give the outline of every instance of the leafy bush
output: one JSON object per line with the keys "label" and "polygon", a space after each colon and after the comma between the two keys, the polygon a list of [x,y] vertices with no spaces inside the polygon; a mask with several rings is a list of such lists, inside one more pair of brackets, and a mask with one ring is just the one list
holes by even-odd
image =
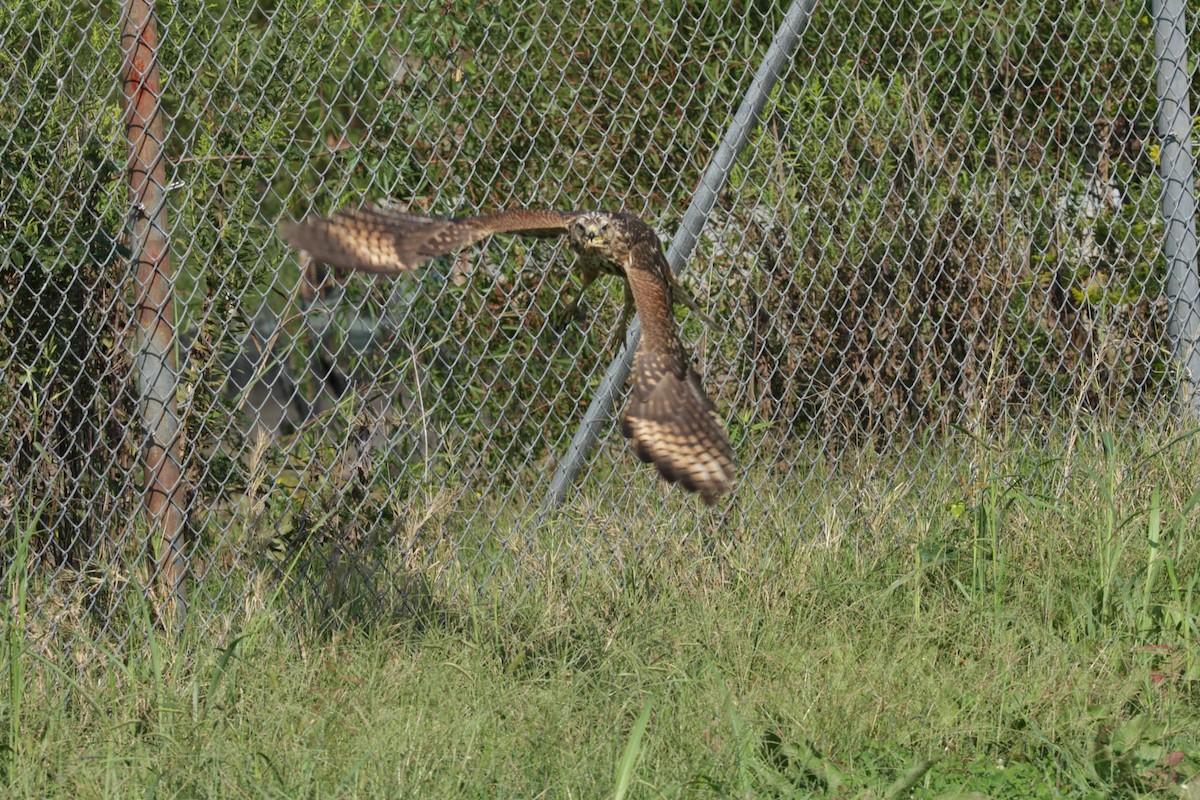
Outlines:
{"label": "leafy bush", "polygon": [[[31,2],[9,2],[5,8],[6,46],[0,49],[0,73],[8,76],[0,91],[0,313],[0,336],[7,345],[0,362],[0,458],[20,480],[0,491],[0,504],[40,518],[35,551],[56,562],[81,558],[105,541],[104,523],[129,505],[125,493],[133,443],[129,438],[131,407],[123,336],[127,314],[119,299],[124,282],[124,253],[118,243],[123,227],[120,188],[122,158],[115,146],[121,131],[110,103],[115,73],[98,70],[98,63],[119,61],[111,18],[84,8]],[[59,34],[65,29],[79,34],[66,50]],[[16,541],[6,529],[4,542]]]}
{"label": "leafy bush", "polygon": [[[751,238],[746,251],[759,254],[731,267],[747,277],[738,298],[749,336],[738,371],[757,375],[751,399],[764,419],[784,421],[784,432],[802,436],[811,429],[844,437],[868,434],[880,446],[904,446],[929,425],[1001,419],[1014,409],[1051,419],[1083,408],[1123,416],[1170,393],[1157,202],[1160,185],[1142,145],[1153,125],[1152,38],[1148,20],[1116,6],[1082,24],[1083,4],[1071,4],[1060,14],[1021,4],[991,6],[866,2],[837,6],[805,38],[819,68],[781,92],[739,181],[769,191],[730,209]],[[1082,211],[1088,193],[1108,194],[1110,180],[1121,200]]]}

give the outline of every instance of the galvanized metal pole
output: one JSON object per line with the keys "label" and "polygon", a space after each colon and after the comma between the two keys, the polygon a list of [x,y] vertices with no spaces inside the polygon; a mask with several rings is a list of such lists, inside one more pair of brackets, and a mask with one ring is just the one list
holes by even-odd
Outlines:
{"label": "galvanized metal pole", "polygon": [[[746,144],[779,77],[790,62],[800,40],[800,36],[811,17],[816,0],[793,0],[725,136],[707,169],[667,253],[667,260],[672,270],[678,272],[689,256],[737,157]],[[552,479],[546,503],[552,508],[561,504],[587,456],[595,445],[600,427],[609,419],[617,398],[631,370],[633,356],[640,336],[640,321],[635,316],[629,326],[625,348],[609,367],[587,411]]]}
{"label": "galvanized metal pole", "polygon": [[126,0],[121,19],[121,43],[124,59],[121,75],[126,105],[125,128],[129,151],[128,175],[131,197],[131,264],[136,266],[133,355],[145,441],[143,447],[145,478],[144,502],[151,535],[157,548],[156,582],[177,625],[182,623],[185,608],[184,581],[186,570],[184,547],[187,489],[182,472],[183,441],[176,401],[177,374],[172,301],[171,267],[167,239],[165,155],[163,151],[164,129],[158,61],[158,39],[154,14],[148,0]]}
{"label": "galvanized metal pole", "polygon": [[1185,0],[1153,0],[1154,38],[1157,67],[1158,129],[1161,144],[1160,173],[1163,182],[1162,209],[1164,224],[1163,250],[1167,271],[1167,297],[1169,308],[1168,334],[1173,354],[1184,373],[1181,397],[1183,411],[1194,421],[1200,421],[1200,281],[1197,274],[1196,198],[1191,116],[1188,42],[1185,18]]}

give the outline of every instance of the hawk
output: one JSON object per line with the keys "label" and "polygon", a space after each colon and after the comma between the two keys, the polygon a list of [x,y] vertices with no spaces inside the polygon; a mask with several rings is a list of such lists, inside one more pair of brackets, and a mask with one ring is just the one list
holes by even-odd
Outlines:
{"label": "hawk", "polygon": [[711,506],[735,484],[735,459],[728,436],[678,338],[673,312],[675,283],[657,235],[638,217],[628,213],[518,209],[468,217],[445,218],[416,215],[374,206],[280,224],[281,237],[295,248],[308,252],[314,261],[334,267],[381,274],[404,273],[437,256],[446,255],[496,234],[566,238],[578,255],[585,287],[602,274],[619,275],[625,282],[627,309],[631,300],[641,318],[641,339],[634,361],[629,398],[620,427],[641,461],[654,464],[663,478],[699,495]]}

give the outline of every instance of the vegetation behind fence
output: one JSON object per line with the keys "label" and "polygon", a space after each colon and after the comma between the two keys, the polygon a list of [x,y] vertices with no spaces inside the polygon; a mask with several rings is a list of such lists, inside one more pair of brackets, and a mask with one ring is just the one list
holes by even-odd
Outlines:
{"label": "vegetation behind fence", "polygon": [[[525,591],[545,486],[610,358],[620,288],[593,288],[582,320],[564,318],[572,255],[549,244],[498,240],[391,283],[308,271],[274,234],[278,220],[383,199],[445,216],[519,205],[632,209],[671,236],[783,13],[774,3],[556,4],[454,2],[332,5],[280,0],[157,7],[178,365],[176,394],[185,435],[191,616],[201,625],[263,578],[285,577],[329,608],[425,607]],[[716,513],[661,488],[611,431],[564,511],[612,530],[612,548],[656,554],[653,545],[623,540],[621,520],[598,512],[597,496],[613,498],[622,515],[657,520],[684,538],[729,538],[744,513],[787,507],[795,519],[874,502],[863,486],[900,487],[932,459],[970,473],[977,446],[1037,437],[1065,443],[1091,425],[1124,432],[1172,424],[1181,378],[1168,340],[1153,31],[1148,3],[861,3],[822,4],[680,278],[721,328],[685,314],[683,332],[733,436],[743,468],[742,488]],[[130,363],[133,285],[117,10],[89,3],[12,2],[5,4],[0,93],[0,328],[7,343],[0,386],[0,506],[7,508],[5,558],[26,535],[44,632],[73,620],[92,630],[123,630],[115,599],[152,581],[153,539],[139,515],[144,438]],[[805,526],[738,535],[811,537]],[[1200,4],[1187,3],[1192,42]]]}

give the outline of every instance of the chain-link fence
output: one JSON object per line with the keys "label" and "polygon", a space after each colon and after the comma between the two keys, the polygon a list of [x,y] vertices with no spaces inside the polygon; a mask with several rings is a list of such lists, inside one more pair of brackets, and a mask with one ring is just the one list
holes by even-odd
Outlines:
{"label": "chain-link fence", "polygon": [[[583,3],[427,2],[325,4],[291,0],[160,5],[154,42],[110,4],[7,2],[0,51],[0,326],[4,339],[0,440],[6,574],[28,580],[27,632],[36,641],[69,648],[129,629],[124,597],[157,590],[194,625],[219,625],[279,588],[314,610],[374,616],[508,597],[551,568],[569,585],[593,565],[655,555],[667,542],[813,538],[830,515],[896,513],[888,497],[929,504],[922,477],[958,469],[966,486],[979,448],[1046,441],[1063,449],[1089,424],[1126,432],[1187,417],[1196,263],[1187,86],[1200,3],[932,3],[856,0],[789,9],[762,2]],[[690,255],[678,274],[717,328],[680,308],[681,333],[727,426],[740,462],[739,488],[712,511],[639,464],[608,414],[587,412],[619,352],[620,282],[601,281],[571,316],[573,254],[556,242],[501,237],[393,281],[341,275],[304,262],[275,235],[278,221],[378,200],[448,217],[516,207],[630,209]],[[563,459],[588,424],[599,434],[598,449],[574,448],[580,472],[570,481]],[[779,75],[761,69],[769,50],[800,34]],[[779,79],[758,116],[750,109],[765,77]],[[1174,103],[1175,129],[1164,125],[1160,96]],[[676,236],[688,209],[700,225]],[[749,134],[737,157],[730,130]],[[157,66],[162,94],[146,83]]]}

